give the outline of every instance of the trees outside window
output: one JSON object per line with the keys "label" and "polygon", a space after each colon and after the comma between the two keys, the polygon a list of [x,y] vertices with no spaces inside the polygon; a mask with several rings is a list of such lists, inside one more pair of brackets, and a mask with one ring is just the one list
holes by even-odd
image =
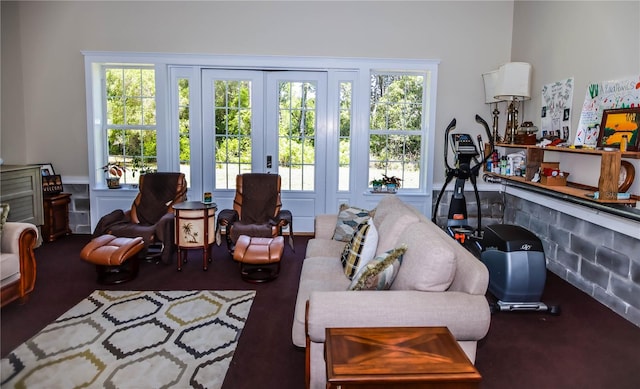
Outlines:
{"label": "trees outside window", "polygon": [[138,174],[157,169],[156,99],[155,86],[155,72],[153,68],[144,67],[104,66],[104,97],[105,109],[104,132],[107,153],[105,163],[121,166],[125,170],[120,182],[127,183],[138,183]]}
{"label": "trees outside window", "polygon": [[394,176],[401,179],[402,187],[406,189],[420,189],[420,176],[422,148],[426,132],[424,116],[425,105],[424,100],[427,78],[425,74],[377,72],[373,71],[371,75],[370,93],[369,176],[370,182],[383,176]]}

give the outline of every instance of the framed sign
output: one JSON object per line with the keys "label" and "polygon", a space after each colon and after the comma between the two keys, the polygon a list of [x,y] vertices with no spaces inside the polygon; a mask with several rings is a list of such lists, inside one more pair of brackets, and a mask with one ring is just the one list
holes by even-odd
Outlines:
{"label": "framed sign", "polygon": [[640,107],[631,108],[609,109],[603,111],[601,124],[597,143],[598,147],[609,148],[619,148],[624,135],[627,139],[627,150],[634,151],[638,151],[639,147]]}

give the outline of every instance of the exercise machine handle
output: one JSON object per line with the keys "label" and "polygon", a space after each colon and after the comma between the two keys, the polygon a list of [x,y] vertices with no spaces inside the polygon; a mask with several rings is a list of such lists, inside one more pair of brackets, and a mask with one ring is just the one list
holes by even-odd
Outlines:
{"label": "exercise machine handle", "polygon": [[452,168],[448,163],[448,158],[449,146],[448,144],[449,134],[456,126],[456,120],[454,117],[447,127],[445,131],[444,153],[444,158],[445,166],[447,170],[448,171],[452,170]]}

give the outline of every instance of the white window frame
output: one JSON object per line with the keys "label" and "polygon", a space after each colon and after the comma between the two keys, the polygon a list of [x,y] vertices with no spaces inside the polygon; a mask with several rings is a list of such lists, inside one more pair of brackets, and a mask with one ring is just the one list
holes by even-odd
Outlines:
{"label": "white window frame", "polygon": [[[375,135],[386,136],[392,136],[396,135],[402,137],[419,136],[421,140],[420,143],[421,147],[420,154],[424,160],[426,143],[425,138],[428,134],[428,118],[429,112],[426,99],[430,98],[429,93],[430,75],[428,71],[399,71],[395,70],[391,71],[378,69],[371,69],[370,77],[375,74],[387,76],[391,75],[396,76],[410,76],[412,77],[419,76],[423,77],[422,103],[422,118],[419,130],[395,129],[373,129],[369,122],[369,136]],[[409,188],[404,187],[401,191],[417,192],[421,192],[425,184],[424,180],[425,178],[421,168],[418,188]],[[372,178],[368,166],[367,170],[369,178]],[[368,103],[371,104],[371,98],[369,97]],[[370,104],[367,111],[370,113]],[[370,161],[372,156],[368,155]]]}
{"label": "white window frame", "polygon": [[[433,184],[435,129],[438,71],[439,60],[351,58],[204,55],[192,54],[107,52],[84,51],[85,67],[89,181],[92,230],[101,216],[113,209],[128,209],[137,192],[137,188],[107,189],[101,169],[106,145],[100,136],[103,118],[102,113],[100,67],[105,64],[128,65],[153,65],[156,72],[156,118],[158,171],[177,171],[179,167],[179,149],[175,116],[171,103],[176,92],[172,82],[178,74],[190,74],[190,86],[200,83],[200,72],[201,68],[279,70],[312,70],[327,71],[329,76],[328,93],[340,85],[331,80],[344,80],[343,75],[350,72],[349,81],[353,80],[352,151],[351,166],[352,172],[368,172],[369,100],[370,73],[375,70],[428,72],[430,79],[429,89],[425,93],[425,132],[422,147],[423,168],[421,168],[419,189],[404,191],[398,195],[415,205],[430,218]],[[335,203],[345,202],[375,205],[380,197],[368,192],[368,176],[361,174],[351,174],[350,190],[346,192],[337,192],[337,169],[330,167],[328,175],[336,194],[334,199],[327,198],[327,210],[334,210]],[[198,93],[191,88],[191,130],[196,131],[201,124],[194,119],[200,114]],[[337,145],[337,118],[335,113],[328,113],[330,119],[328,145]],[[192,177],[191,188],[198,181],[197,174]],[[328,149],[328,153],[337,153],[337,150]],[[182,69],[171,74],[173,68]]]}

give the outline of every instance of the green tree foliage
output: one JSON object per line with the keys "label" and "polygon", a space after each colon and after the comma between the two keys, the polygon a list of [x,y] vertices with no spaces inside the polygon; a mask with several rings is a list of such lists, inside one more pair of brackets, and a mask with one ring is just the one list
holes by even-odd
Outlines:
{"label": "green tree foliage", "polygon": [[216,80],[214,84],[215,96],[215,121],[216,163],[228,163],[251,164],[251,105],[250,85],[248,81],[227,80]]}
{"label": "green tree foliage", "polygon": [[189,86],[189,80],[185,78],[178,80],[179,108],[179,153],[180,163],[190,163],[190,118],[189,101],[190,103],[189,94],[190,91]]}
{"label": "green tree foliage", "polygon": [[370,146],[371,160],[377,168],[396,170],[398,165],[418,167],[421,143],[421,137],[411,135],[411,131],[420,131],[422,126],[423,76],[374,74],[371,79],[371,93],[370,124],[373,133],[370,137]]}
{"label": "green tree foliage", "polygon": [[148,168],[153,169],[157,167],[157,138],[155,129],[156,121],[155,80],[155,73],[153,69],[143,68],[132,68],[110,67],[105,69],[105,86],[107,106],[107,131],[108,155],[110,163],[117,163],[132,171]]}

